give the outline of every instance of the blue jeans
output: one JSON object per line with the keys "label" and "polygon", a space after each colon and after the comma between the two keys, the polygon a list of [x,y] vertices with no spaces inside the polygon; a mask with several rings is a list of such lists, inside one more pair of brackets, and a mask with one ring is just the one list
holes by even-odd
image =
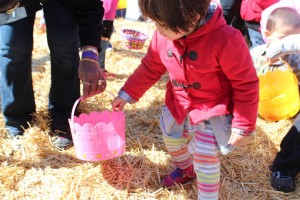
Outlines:
{"label": "blue jeans", "polygon": [[[18,21],[0,26],[0,88],[2,104],[2,110],[6,127],[11,136],[21,135],[23,132],[23,128],[27,128],[28,124],[32,119],[32,115],[36,110],[32,85],[32,75],[31,60],[33,45],[33,30],[35,15],[33,14]],[[50,113],[70,113],[75,100],[80,96],[80,82],[78,76],[79,53],[78,46],[78,27],[70,12],[55,1],[48,1],[44,6],[44,14],[47,27],[47,38],[50,51],[51,65],[51,82],[49,98],[49,109]]]}
{"label": "blue jeans", "polygon": [[248,28],[248,31],[249,35],[252,45],[250,48],[251,49],[255,47],[260,45],[265,44],[264,40],[263,40],[261,32],[250,28]]}
{"label": "blue jeans", "polygon": [[98,61],[101,68],[101,69],[105,69],[105,63],[106,55],[106,51],[108,47],[109,43],[109,41],[103,40],[101,40],[101,51],[99,52]]}

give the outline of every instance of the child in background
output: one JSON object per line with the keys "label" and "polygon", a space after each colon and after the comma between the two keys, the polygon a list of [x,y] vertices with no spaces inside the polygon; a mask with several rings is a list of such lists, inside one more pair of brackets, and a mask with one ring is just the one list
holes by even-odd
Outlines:
{"label": "child in background", "polygon": [[248,30],[249,36],[251,41],[251,45],[250,49],[254,48],[265,43],[262,36],[260,23],[261,19],[261,13],[267,8],[273,4],[274,4],[280,1],[281,0],[242,0],[241,5],[240,11],[241,17],[245,22],[245,24]]}
{"label": "child in background", "polygon": [[103,1],[104,13],[102,28],[101,45],[101,50],[98,57],[98,61],[101,68],[102,69],[103,69],[105,77],[114,77],[114,74],[110,73],[105,69],[106,51],[111,44],[109,42],[112,35],[114,26],[113,25],[116,13],[117,6],[118,2],[118,0],[101,0]]}
{"label": "child in background", "polygon": [[[300,25],[299,17],[299,13],[294,8],[290,7],[279,7],[275,4],[265,10],[270,15],[265,15],[263,11],[262,16],[266,17],[269,19],[267,23],[262,23],[262,33],[267,43],[263,45],[258,46],[250,50],[250,51],[254,64],[258,71],[259,71],[262,66],[267,62],[267,58],[265,55],[267,49],[269,45],[275,44],[281,39],[289,35],[300,33],[299,23]],[[284,57],[284,60],[288,62],[294,70],[299,71],[298,65],[299,65],[299,55],[288,55]],[[272,12],[268,11],[272,8]],[[263,18],[262,21],[267,22]]]}
{"label": "child in background", "polygon": [[[229,153],[234,147],[246,145],[250,140],[255,129],[258,107],[258,79],[246,42],[239,31],[227,25],[222,15],[222,10],[219,4],[210,0],[139,0],[139,5],[143,16],[154,21],[157,29],[154,33],[146,54],[138,67],[125,83],[112,103],[112,109],[121,111],[127,103],[133,103],[139,100],[147,90],[159,80],[164,73],[169,73],[169,80],[166,86],[166,97],[160,120],[160,125],[167,150],[177,168],[163,179],[162,184],[166,187],[171,187],[177,184],[182,184],[197,179],[198,193],[198,199],[218,199],[220,183],[220,161],[218,155],[219,151],[224,154]],[[195,142],[193,155],[189,152],[188,145],[192,138]],[[239,51],[239,59],[234,55]]]}
{"label": "child in background", "polygon": [[299,32],[299,34],[295,34],[287,36],[278,41],[269,44],[268,47],[265,52],[265,56],[269,62],[273,62],[280,58],[288,58],[288,59],[293,67],[293,71],[299,80],[300,80],[300,42],[299,44],[300,38],[300,34],[299,30],[294,33]]}
{"label": "child in background", "polygon": [[272,44],[271,42],[266,50],[266,56],[271,62],[276,60],[283,56],[290,54],[299,54],[300,52],[300,45],[299,40],[300,42],[300,34],[291,34],[293,35],[289,35],[273,43]]}
{"label": "child in background", "polygon": [[116,18],[125,18],[126,14],[127,4],[127,0],[119,0],[118,3],[116,13]]}
{"label": "child in background", "polygon": [[[296,175],[300,172],[300,116],[299,113],[293,124],[293,125],[282,140],[280,146],[280,150],[277,154],[275,158],[271,167],[272,176],[271,180],[271,184],[274,189],[280,191],[287,192],[291,192],[295,191],[295,179]],[[281,57],[290,54],[300,54],[300,47],[299,43],[300,39],[300,34],[296,34],[294,35],[290,35],[280,40],[275,43],[271,43],[266,52],[266,57],[272,62]],[[298,78],[300,77],[299,68],[297,68],[294,72]],[[300,62],[297,63],[300,64]]]}
{"label": "child in background", "polygon": [[[272,62],[281,57],[288,60],[291,64],[294,72],[300,81],[299,71],[300,57],[300,47],[299,43],[300,39],[300,15],[294,8],[281,7],[283,8],[277,8],[271,11],[269,15],[262,15],[268,18],[265,29],[265,35],[269,43],[268,47],[265,54],[268,60]],[[280,146],[280,150],[277,154],[270,169],[271,171],[271,186],[276,190],[284,192],[291,192],[295,191],[295,177],[300,171],[300,115],[298,114],[292,126],[281,142]],[[300,7],[300,2],[295,2],[295,6]],[[269,8],[273,9],[273,7]]]}

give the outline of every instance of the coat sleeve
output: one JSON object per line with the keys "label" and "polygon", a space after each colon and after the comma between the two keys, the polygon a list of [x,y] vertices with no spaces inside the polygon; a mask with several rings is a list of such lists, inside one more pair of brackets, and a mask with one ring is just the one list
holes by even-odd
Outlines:
{"label": "coat sleeve", "polygon": [[233,102],[233,116],[232,127],[245,130],[254,130],[257,118],[258,111],[259,89],[259,82],[257,74],[255,69],[249,52],[248,47],[243,37],[239,31],[237,29],[231,33],[221,46],[219,59],[219,63],[223,71],[230,82],[233,90],[233,94],[232,98]]}
{"label": "coat sleeve", "polygon": [[290,35],[281,39],[279,42],[274,43],[270,43],[266,51],[266,57],[267,57],[272,60],[275,59],[276,59],[287,54],[296,54],[300,53],[300,42],[299,44],[300,38],[300,34],[296,34],[294,35]]}
{"label": "coat sleeve", "polygon": [[148,89],[157,82],[166,71],[166,67],[162,64],[158,50],[157,34],[156,30],[154,33],[146,54],[144,58],[141,60],[141,64],[136,68],[134,72],[128,79],[125,83],[122,89],[124,91],[132,98],[136,100],[139,100]]}

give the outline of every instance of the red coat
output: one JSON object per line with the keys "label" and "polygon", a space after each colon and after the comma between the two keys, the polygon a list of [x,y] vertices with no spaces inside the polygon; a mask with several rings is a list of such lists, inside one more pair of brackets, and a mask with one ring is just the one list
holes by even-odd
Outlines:
{"label": "red coat", "polygon": [[[255,71],[246,42],[240,32],[227,25],[222,15],[222,11],[219,6],[209,21],[187,37],[174,41],[169,40],[155,31],[152,38],[148,51],[138,67],[128,79],[122,89],[133,98],[137,100],[168,71],[170,79],[182,84],[187,85],[197,82],[201,85],[200,89],[189,88],[185,90],[181,87],[173,85],[171,81],[167,82],[166,89],[165,103],[176,120],[181,125],[188,113],[193,124],[200,122],[213,116],[221,115],[232,113],[234,117],[232,127],[248,130],[254,130],[257,116],[258,100],[258,78]],[[196,59],[194,55],[186,55],[192,51],[196,52]],[[185,54],[185,55],[181,63],[179,58]]]}
{"label": "red coat", "polygon": [[241,17],[246,21],[255,22],[259,23],[261,19],[261,15],[262,11],[271,5],[279,1],[280,0],[242,0],[240,11]]}

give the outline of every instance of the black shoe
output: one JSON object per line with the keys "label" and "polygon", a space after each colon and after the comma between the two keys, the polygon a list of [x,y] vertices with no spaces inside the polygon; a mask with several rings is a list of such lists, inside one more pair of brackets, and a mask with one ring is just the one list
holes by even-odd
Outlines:
{"label": "black shoe", "polygon": [[272,174],[271,181],[271,185],[275,190],[280,191],[287,193],[294,192],[295,190],[295,175],[294,175],[291,173],[286,173],[278,171],[273,171]]}
{"label": "black shoe", "polygon": [[51,115],[52,119],[51,129],[54,136],[52,140],[53,145],[59,149],[62,150],[64,150],[72,146],[73,146],[72,137],[70,127],[68,121],[69,117],[70,119],[70,114],[66,113],[59,113],[55,112],[54,114],[52,111]]}

